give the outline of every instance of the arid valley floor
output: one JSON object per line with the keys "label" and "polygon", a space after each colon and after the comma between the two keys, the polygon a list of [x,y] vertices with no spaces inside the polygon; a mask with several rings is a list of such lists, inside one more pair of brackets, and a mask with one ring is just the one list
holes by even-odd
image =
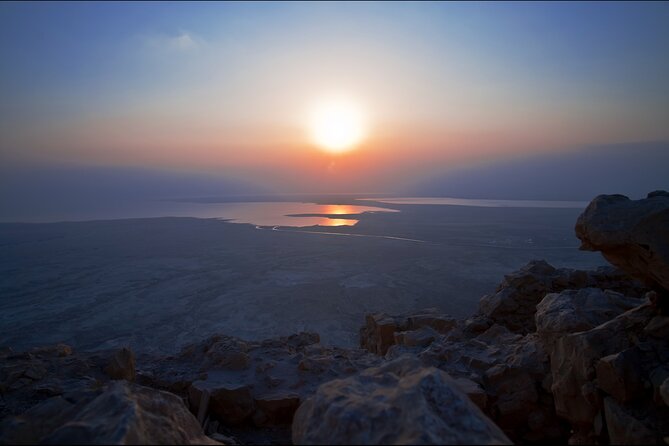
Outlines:
{"label": "arid valley floor", "polygon": [[381,204],[370,201],[362,204],[392,208],[402,212],[361,214],[358,225],[350,227],[326,227],[264,229],[212,219],[190,218],[156,218],[36,224],[2,223],[0,227],[0,343],[18,349],[62,342],[84,350],[129,346],[136,351],[170,353],[189,343],[218,332],[253,340],[308,330],[320,333],[323,344],[350,347],[358,344],[358,331],[366,313],[381,311],[394,314],[430,307],[463,318],[475,310],[482,295],[491,293],[504,276],[533,259],[544,259],[555,266],[589,269],[606,263],[599,254],[579,251],[573,228],[580,209],[516,208]]}

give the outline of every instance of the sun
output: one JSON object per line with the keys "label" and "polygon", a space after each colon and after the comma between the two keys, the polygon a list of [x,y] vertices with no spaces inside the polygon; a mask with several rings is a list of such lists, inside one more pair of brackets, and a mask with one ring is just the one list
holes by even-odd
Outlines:
{"label": "sun", "polygon": [[365,122],[361,107],[349,100],[325,100],[313,110],[309,125],[312,140],[320,148],[332,154],[339,154],[354,149],[365,137]]}

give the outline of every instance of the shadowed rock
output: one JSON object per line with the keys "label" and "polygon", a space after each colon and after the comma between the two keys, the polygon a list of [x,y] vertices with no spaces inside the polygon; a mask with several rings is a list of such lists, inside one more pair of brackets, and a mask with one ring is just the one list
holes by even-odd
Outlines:
{"label": "shadowed rock", "polygon": [[316,394],[302,404],[295,415],[293,426],[293,443],[298,444],[511,444],[502,431],[481,412],[470,400],[449,375],[438,369],[421,367],[418,359],[406,357],[389,363],[381,367],[368,369],[350,378],[331,381],[320,386]]}
{"label": "shadowed rock", "polygon": [[513,332],[524,334],[535,331],[535,316],[537,305],[548,293],[557,293],[569,289],[578,289],[590,287],[619,292],[627,296],[642,297],[647,290],[642,284],[616,269],[609,267],[601,267],[592,271],[576,270],[568,268],[555,268],[543,260],[533,260],[519,270],[506,275],[494,294],[483,296],[479,304],[479,313],[491,321],[503,325]]}
{"label": "shadowed rock", "polygon": [[155,390],[123,382],[112,382],[99,389],[90,389],[75,398],[54,397],[43,402],[22,415],[3,421],[1,443],[80,444],[220,444],[204,435],[196,419],[187,409],[180,398],[170,393]]}
{"label": "shadowed rock", "polygon": [[550,293],[538,304],[535,318],[538,334],[548,345],[556,339],[567,334],[591,329],[643,303],[643,299],[631,298],[609,290],[603,290],[595,288],[585,288],[578,290],[567,290],[560,293]]}
{"label": "shadowed rock", "polygon": [[191,411],[203,424],[208,415],[226,427],[253,424],[259,427],[288,427],[301,401],[312,394],[320,384],[332,379],[345,377],[379,363],[382,359],[363,350],[320,346],[318,334],[303,332],[289,337],[274,338],[261,341],[244,341],[234,337],[222,335],[214,335],[200,342],[184,347],[180,354],[157,361],[153,360],[142,371],[141,382],[147,385],[164,388],[187,397]]}
{"label": "shadowed rock", "polygon": [[[601,442],[596,429],[597,421],[604,415],[603,397],[609,395],[616,403],[616,414],[625,413],[627,418],[633,417],[642,425],[649,427],[657,438],[669,435],[669,423],[660,420],[669,420],[669,408],[660,401],[658,405],[653,402],[655,394],[660,394],[661,382],[655,390],[652,383],[654,373],[658,382],[664,376],[657,367],[669,362],[669,347],[664,339],[654,338],[648,334],[647,325],[653,320],[656,309],[647,301],[645,304],[626,312],[607,322],[589,330],[564,335],[551,345],[552,390],[555,401],[556,413],[569,421],[574,431],[572,442]],[[634,407],[643,407],[643,411],[635,411]]]}
{"label": "shadowed rock", "polygon": [[134,381],[136,376],[135,361],[135,355],[129,348],[122,348],[116,352],[104,370],[109,377],[115,380],[121,380]]}
{"label": "shadowed rock", "polygon": [[398,316],[390,316],[384,313],[370,314],[366,316],[365,326],[360,329],[360,343],[361,347],[379,355],[385,355],[389,347],[397,344],[411,346],[427,346],[441,333],[448,333],[456,324],[456,320],[448,315],[441,313],[436,309],[432,308]]}
{"label": "shadowed rock", "polygon": [[578,218],[575,228],[576,235],[581,241],[581,250],[601,251],[604,257],[610,262],[662,292],[666,296],[669,292],[669,193],[664,191],[656,191],[649,194],[647,198],[639,200],[632,200],[622,195],[601,195],[595,198]]}

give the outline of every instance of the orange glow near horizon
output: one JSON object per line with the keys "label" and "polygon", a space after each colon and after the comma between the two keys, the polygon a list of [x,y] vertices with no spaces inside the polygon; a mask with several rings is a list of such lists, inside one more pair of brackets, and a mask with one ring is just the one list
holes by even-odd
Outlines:
{"label": "orange glow near horizon", "polygon": [[317,224],[320,226],[327,226],[331,227],[336,226],[353,226],[358,223],[358,220],[350,219],[340,219],[328,218],[324,218]]}
{"label": "orange glow near horizon", "polygon": [[[332,215],[354,215],[359,212],[353,207],[349,205],[340,205],[325,205],[325,209],[323,210],[323,214]],[[317,224],[320,226],[352,226],[359,222],[355,219],[334,218],[325,217]]]}
{"label": "orange glow near horizon", "polygon": [[352,206],[348,205],[326,205],[325,209],[324,214],[335,215],[350,215],[358,213]]}

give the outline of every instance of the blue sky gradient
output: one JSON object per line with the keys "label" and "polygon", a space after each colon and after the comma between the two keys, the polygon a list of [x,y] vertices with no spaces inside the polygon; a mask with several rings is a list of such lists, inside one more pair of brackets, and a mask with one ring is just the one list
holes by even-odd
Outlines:
{"label": "blue sky gradient", "polygon": [[0,2],[0,160],[6,165],[107,165],[243,172],[252,176],[275,169],[276,184],[305,170],[317,178],[330,160],[311,160],[303,127],[305,108],[320,96],[342,91],[360,100],[370,117],[370,141],[357,155],[359,168],[344,179],[352,187],[369,187],[373,180],[381,184],[401,170],[415,177],[456,165],[568,150],[582,146],[669,139],[669,2],[406,3],[382,2],[208,3]]}

